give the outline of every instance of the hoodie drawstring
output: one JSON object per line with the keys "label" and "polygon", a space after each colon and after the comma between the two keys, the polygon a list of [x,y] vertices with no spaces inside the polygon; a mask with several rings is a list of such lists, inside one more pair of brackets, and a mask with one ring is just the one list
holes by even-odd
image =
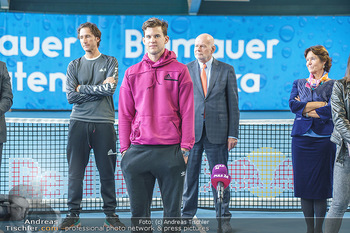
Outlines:
{"label": "hoodie drawstring", "polygon": [[154,77],[156,77],[152,79],[152,83],[151,85],[146,88],[148,89],[153,88],[156,84],[157,83],[159,84],[157,85],[162,85],[159,81],[157,75],[157,68],[153,68],[151,66],[151,69],[153,69],[154,73]]}

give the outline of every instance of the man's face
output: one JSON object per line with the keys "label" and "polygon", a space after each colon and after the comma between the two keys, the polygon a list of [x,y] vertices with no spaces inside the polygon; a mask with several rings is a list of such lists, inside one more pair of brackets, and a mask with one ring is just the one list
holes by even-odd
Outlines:
{"label": "man's face", "polygon": [[195,42],[195,46],[194,50],[195,56],[200,62],[205,63],[210,60],[215,50],[215,46],[213,44],[212,46],[209,40],[208,40],[206,36],[200,36],[196,38]]}
{"label": "man's face", "polygon": [[91,31],[90,28],[86,27],[82,28],[81,29],[79,35],[80,42],[82,47],[85,51],[86,52],[91,52],[98,48],[98,46],[97,45],[100,40],[100,38],[94,36]]}
{"label": "man's face", "polygon": [[164,36],[163,32],[160,26],[152,28],[148,27],[144,32],[143,42],[146,47],[147,52],[152,55],[155,56],[163,53],[163,52],[165,48],[165,44],[168,43],[169,39],[169,37],[168,36]]}

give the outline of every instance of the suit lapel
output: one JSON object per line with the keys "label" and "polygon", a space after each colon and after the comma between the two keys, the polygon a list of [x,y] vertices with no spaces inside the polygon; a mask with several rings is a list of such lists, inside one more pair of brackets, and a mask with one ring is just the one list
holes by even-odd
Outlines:
{"label": "suit lapel", "polygon": [[218,78],[218,75],[220,68],[216,59],[214,57],[213,60],[210,74],[209,89],[208,87],[207,97],[209,96]]}
{"label": "suit lapel", "polygon": [[202,86],[200,75],[200,68],[197,60],[195,60],[192,64],[191,68],[193,73],[194,73],[194,77],[193,80],[194,84],[198,89],[199,93],[201,93],[201,95],[204,99],[203,87]]}

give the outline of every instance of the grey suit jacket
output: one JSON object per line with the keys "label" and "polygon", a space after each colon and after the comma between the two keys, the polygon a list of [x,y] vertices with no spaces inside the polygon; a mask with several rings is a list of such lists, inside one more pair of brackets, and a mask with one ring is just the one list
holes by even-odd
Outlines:
{"label": "grey suit jacket", "polygon": [[13,97],[10,77],[8,71],[6,67],[6,64],[0,61],[0,143],[6,142],[6,137],[7,129],[6,131],[5,113],[9,110],[13,103]]}
{"label": "grey suit jacket", "polygon": [[226,143],[229,136],[238,138],[239,126],[239,117],[240,115],[238,105],[238,93],[237,82],[234,68],[230,65],[219,61],[214,58],[213,61],[211,71],[210,81],[206,98],[204,95],[200,78],[200,68],[197,60],[191,62],[187,64],[193,82],[194,90],[195,116],[195,139],[197,143],[201,139],[203,131],[204,115],[204,108],[205,110],[205,118],[206,134],[209,141],[214,144],[222,144]]}

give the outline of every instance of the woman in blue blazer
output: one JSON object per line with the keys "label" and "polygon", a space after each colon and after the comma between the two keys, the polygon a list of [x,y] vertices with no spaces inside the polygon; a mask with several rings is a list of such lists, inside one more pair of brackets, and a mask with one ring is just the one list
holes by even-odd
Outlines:
{"label": "woman in blue blazer", "polygon": [[[289,105],[292,112],[296,114],[291,134],[292,138],[292,153],[294,184],[294,193],[296,197],[300,197],[302,209],[305,217],[307,228],[307,233],[322,233],[322,226],[327,209],[327,198],[332,198],[332,191],[333,169],[336,146],[329,140],[333,130],[333,124],[331,116],[331,112],[330,99],[334,82],[327,76],[332,64],[332,60],[329,56],[328,51],[322,46],[318,45],[306,49],[304,53],[306,60],[306,65],[310,73],[309,78],[299,79],[294,81],[289,101]],[[313,218],[316,217],[316,222]]]}

